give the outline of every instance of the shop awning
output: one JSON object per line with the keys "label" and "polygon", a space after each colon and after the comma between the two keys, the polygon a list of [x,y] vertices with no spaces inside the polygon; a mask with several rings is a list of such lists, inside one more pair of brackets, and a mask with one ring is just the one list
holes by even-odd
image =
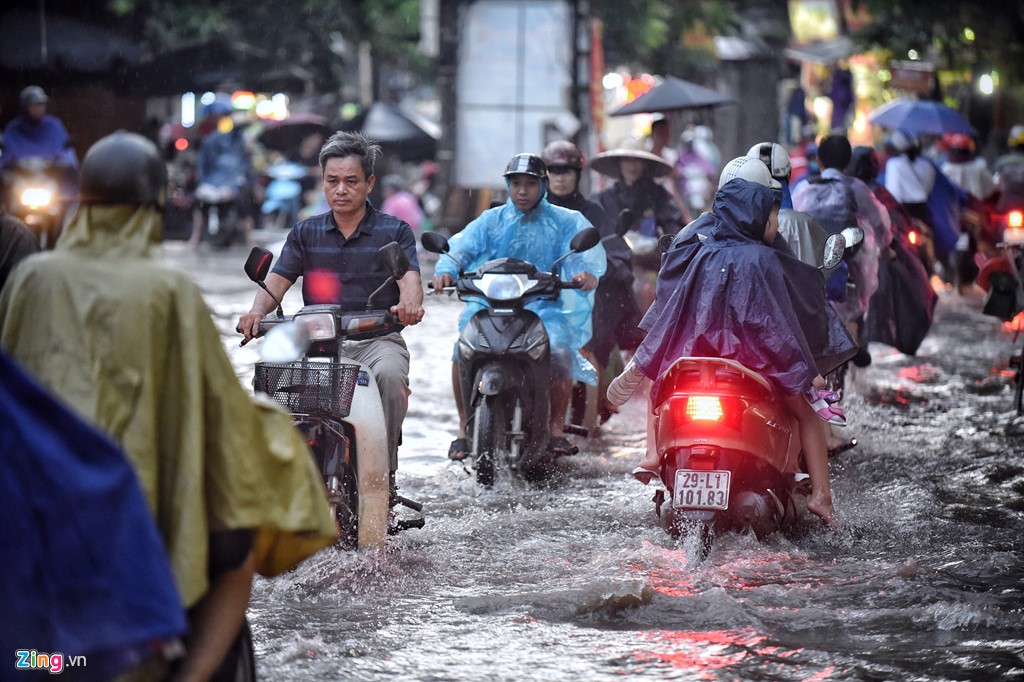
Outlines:
{"label": "shop awning", "polygon": [[806,45],[794,46],[785,49],[784,53],[786,57],[792,60],[829,66],[843,59],[847,58],[853,53],[854,47],[852,40],[844,35],[834,39],[820,41]]}

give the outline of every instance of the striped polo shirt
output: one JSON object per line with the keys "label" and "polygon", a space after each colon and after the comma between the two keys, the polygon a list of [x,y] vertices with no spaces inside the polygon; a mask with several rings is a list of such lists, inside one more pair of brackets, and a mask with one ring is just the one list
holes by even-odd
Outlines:
{"label": "striped polo shirt", "polygon": [[[303,299],[305,304],[339,303],[346,311],[365,311],[368,296],[389,277],[390,273],[378,255],[378,249],[393,241],[398,242],[408,256],[411,270],[419,271],[415,238],[410,226],[397,218],[377,211],[367,202],[365,215],[354,233],[347,240],[338,228],[330,211],[299,222],[291,229],[274,272],[294,283],[299,276],[303,277]],[[399,303],[399,287],[392,283],[374,299],[373,309],[386,309]]]}

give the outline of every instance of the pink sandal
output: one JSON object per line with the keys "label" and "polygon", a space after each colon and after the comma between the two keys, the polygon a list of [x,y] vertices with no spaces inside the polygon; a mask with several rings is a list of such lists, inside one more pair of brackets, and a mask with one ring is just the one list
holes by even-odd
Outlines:
{"label": "pink sandal", "polygon": [[842,409],[834,405],[830,405],[826,397],[820,394],[823,393],[812,388],[805,396],[807,401],[815,411],[820,418],[829,423],[838,426],[846,426],[847,424],[845,413]]}

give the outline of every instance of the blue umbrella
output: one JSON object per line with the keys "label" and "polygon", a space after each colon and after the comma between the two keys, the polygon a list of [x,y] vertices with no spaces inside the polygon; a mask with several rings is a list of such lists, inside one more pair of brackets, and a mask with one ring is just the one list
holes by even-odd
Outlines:
{"label": "blue umbrella", "polygon": [[976,134],[976,130],[955,110],[939,102],[927,100],[917,100],[897,99],[878,108],[869,114],[869,121],[877,125],[888,128],[902,130],[914,136],[923,134],[940,135],[955,133]]}

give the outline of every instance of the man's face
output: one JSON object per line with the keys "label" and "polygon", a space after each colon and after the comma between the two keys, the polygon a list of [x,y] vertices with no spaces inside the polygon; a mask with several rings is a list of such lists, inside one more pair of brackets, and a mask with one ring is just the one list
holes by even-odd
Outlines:
{"label": "man's face", "polygon": [[561,197],[569,196],[575,191],[577,184],[577,172],[573,169],[566,167],[553,166],[548,168],[548,188],[550,193],[556,196]]}
{"label": "man's face", "polygon": [[524,174],[514,174],[509,177],[509,194],[517,208],[525,213],[533,209],[540,200],[541,188],[540,180],[535,176]]}
{"label": "man's face", "polygon": [[358,157],[349,156],[344,158],[334,157],[327,160],[323,173],[323,187],[326,200],[333,213],[342,218],[354,217],[363,211],[368,195],[374,186],[375,176],[366,177]]}

